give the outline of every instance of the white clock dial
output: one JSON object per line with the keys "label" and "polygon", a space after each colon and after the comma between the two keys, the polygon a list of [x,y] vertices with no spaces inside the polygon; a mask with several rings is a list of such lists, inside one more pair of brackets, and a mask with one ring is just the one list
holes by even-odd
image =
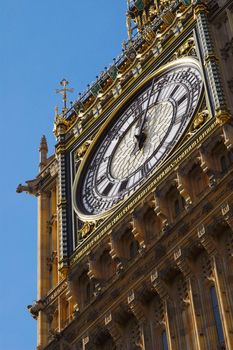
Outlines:
{"label": "white clock dial", "polygon": [[81,172],[77,174],[73,192],[73,199],[76,211],[81,218],[89,216],[97,217],[108,212],[123,199],[133,193],[156,169],[158,165],[169,153],[187,127],[198,105],[202,89],[202,77],[197,62],[190,59],[188,63],[181,60],[176,65],[171,64],[168,69],[164,68],[158,75],[152,75],[137,91],[134,96],[130,98],[122,108],[112,116],[111,120],[95,141],[88,154]]}
{"label": "white clock dial", "polygon": [[137,152],[134,152],[135,144],[135,135],[137,132],[136,123],[128,131],[122,140],[118,145],[116,150],[113,154],[113,158],[111,162],[110,171],[112,177],[121,181],[129,176],[138,169],[139,166],[143,165],[146,161],[154,152],[166,135],[167,130],[172,121],[173,113],[174,113],[172,104],[169,102],[162,102],[153,106],[148,110],[145,123],[144,131],[146,135],[146,138],[142,149]]}

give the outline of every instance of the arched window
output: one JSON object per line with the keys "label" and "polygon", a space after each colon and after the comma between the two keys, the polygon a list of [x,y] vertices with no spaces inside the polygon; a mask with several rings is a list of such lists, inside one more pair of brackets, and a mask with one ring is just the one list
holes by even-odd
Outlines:
{"label": "arched window", "polygon": [[182,212],[184,208],[183,203],[183,198],[175,186],[172,186],[168,192],[167,193],[166,198],[169,210],[170,218],[171,221],[176,219],[178,215]]}
{"label": "arched window", "polygon": [[108,250],[105,250],[102,255],[100,259],[101,271],[101,278],[107,280],[112,277],[112,276],[114,273],[114,266],[113,261]]}
{"label": "arched window", "polygon": [[78,294],[79,294],[79,304],[82,308],[83,307],[89,303],[91,298],[91,284],[89,278],[86,271],[85,270],[79,278],[78,286],[79,286]]}
{"label": "arched window", "polygon": [[130,244],[130,258],[134,258],[137,254],[138,253],[139,245],[138,241],[134,239]]}
{"label": "arched window", "polygon": [[226,173],[228,169],[227,160],[225,156],[226,155],[222,155],[220,159],[221,171],[222,173]]}
{"label": "arched window", "polygon": [[104,344],[101,344],[101,345],[100,349],[103,350],[107,350],[111,349],[112,350],[116,350],[116,346],[112,338],[110,336],[110,338],[106,340]]}
{"label": "arched window", "polygon": [[89,281],[86,286],[86,303],[90,303],[89,302],[91,298],[91,286]]}
{"label": "arched window", "polygon": [[168,346],[167,335],[165,330],[163,330],[162,335],[162,349],[165,350],[169,350]]}
{"label": "arched window", "polygon": [[204,192],[208,186],[208,180],[207,176],[203,171],[199,164],[197,164],[193,166],[188,175],[188,176],[190,183],[190,193],[193,200],[200,197]]}
{"label": "arched window", "polygon": [[226,145],[221,141],[213,148],[212,153],[213,158],[215,165],[216,170],[220,173],[223,174],[225,174],[228,170],[232,163],[232,156],[231,152],[227,149]]}
{"label": "arched window", "polygon": [[233,155],[232,151],[229,151],[227,155],[228,161],[228,168],[232,166],[233,160]]}
{"label": "arched window", "polygon": [[186,202],[183,196],[182,198],[181,196],[182,208],[185,208],[186,204]]}
{"label": "arched window", "polygon": [[139,247],[139,244],[137,240],[135,239],[133,234],[132,233],[131,229],[127,229],[121,238],[120,243],[121,255],[124,259],[129,260],[133,258],[137,255]]}
{"label": "arched window", "polygon": [[152,208],[149,208],[143,217],[143,223],[145,231],[145,240],[148,242],[154,238],[159,234],[161,228],[161,224],[158,217],[157,216]]}
{"label": "arched window", "polygon": [[[219,307],[218,301],[215,288],[213,285],[210,290],[211,299],[213,312],[214,316],[217,333],[219,342],[219,345],[224,346],[225,343],[223,329],[222,324]],[[223,348],[224,350],[224,347]]]}
{"label": "arched window", "polygon": [[178,216],[180,213],[180,204],[178,199],[176,199],[174,203],[174,208],[175,216]]}

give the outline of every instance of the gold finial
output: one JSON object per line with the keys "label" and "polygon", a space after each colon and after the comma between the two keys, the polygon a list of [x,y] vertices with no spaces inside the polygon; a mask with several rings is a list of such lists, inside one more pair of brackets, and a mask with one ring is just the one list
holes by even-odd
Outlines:
{"label": "gold finial", "polygon": [[60,82],[60,85],[64,88],[60,89],[56,89],[56,93],[59,93],[63,95],[63,100],[64,104],[63,111],[66,111],[67,107],[66,102],[67,104],[67,92],[71,92],[70,93],[74,92],[74,89],[72,88],[67,88],[67,87],[69,83],[66,79],[62,79]]}
{"label": "gold finial", "polygon": [[126,16],[126,22],[128,37],[129,41],[132,41],[132,30],[131,21],[131,17],[129,13],[127,13]]}
{"label": "gold finial", "polygon": [[157,13],[159,11],[159,7],[158,0],[154,0],[154,4],[156,8]]}

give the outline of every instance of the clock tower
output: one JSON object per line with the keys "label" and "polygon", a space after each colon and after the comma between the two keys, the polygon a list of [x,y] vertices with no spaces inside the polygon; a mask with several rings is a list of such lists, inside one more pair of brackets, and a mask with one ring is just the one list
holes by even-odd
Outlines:
{"label": "clock tower", "polygon": [[194,350],[233,349],[233,203],[233,122],[233,5],[231,0],[128,0],[126,19],[129,39],[123,43],[123,52],[69,109],[66,103],[69,82],[61,80],[62,89],[56,91],[63,95],[64,106],[61,112],[56,108],[54,132],[57,140],[54,155],[48,158],[46,140],[43,135],[40,146],[40,172],[36,178],[18,186],[17,191],[35,195],[38,200],[38,300],[27,308],[38,323],[38,350]]}

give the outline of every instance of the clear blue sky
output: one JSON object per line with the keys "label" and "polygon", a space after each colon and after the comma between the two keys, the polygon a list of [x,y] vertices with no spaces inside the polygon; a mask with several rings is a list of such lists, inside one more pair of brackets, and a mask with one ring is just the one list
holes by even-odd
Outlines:
{"label": "clear blue sky", "polygon": [[1,190],[0,213],[1,244],[0,265],[0,350],[32,350],[36,348],[36,323],[27,312],[26,306],[36,300],[36,281],[37,199],[27,194],[16,194],[15,190],[18,184],[36,176],[38,167],[38,148],[42,133],[47,136],[50,154],[52,153],[55,140],[52,133],[55,104],[61,106],[61,97],[55,94],[55,89],[59,87],[59,82],[63,77],[70,81],[70,85],[76,89],[70,100],[74,101],[79,92],[83,91],[86,87],[121,51],[121,43],[126,37],[125,20],[126,0],[65,0],[43,0],[39,1],[25,0],[0,0],[0,44],[1,50],[0,63],[0,74],[1,132],[0,141],[1,163],[0,182]]}

